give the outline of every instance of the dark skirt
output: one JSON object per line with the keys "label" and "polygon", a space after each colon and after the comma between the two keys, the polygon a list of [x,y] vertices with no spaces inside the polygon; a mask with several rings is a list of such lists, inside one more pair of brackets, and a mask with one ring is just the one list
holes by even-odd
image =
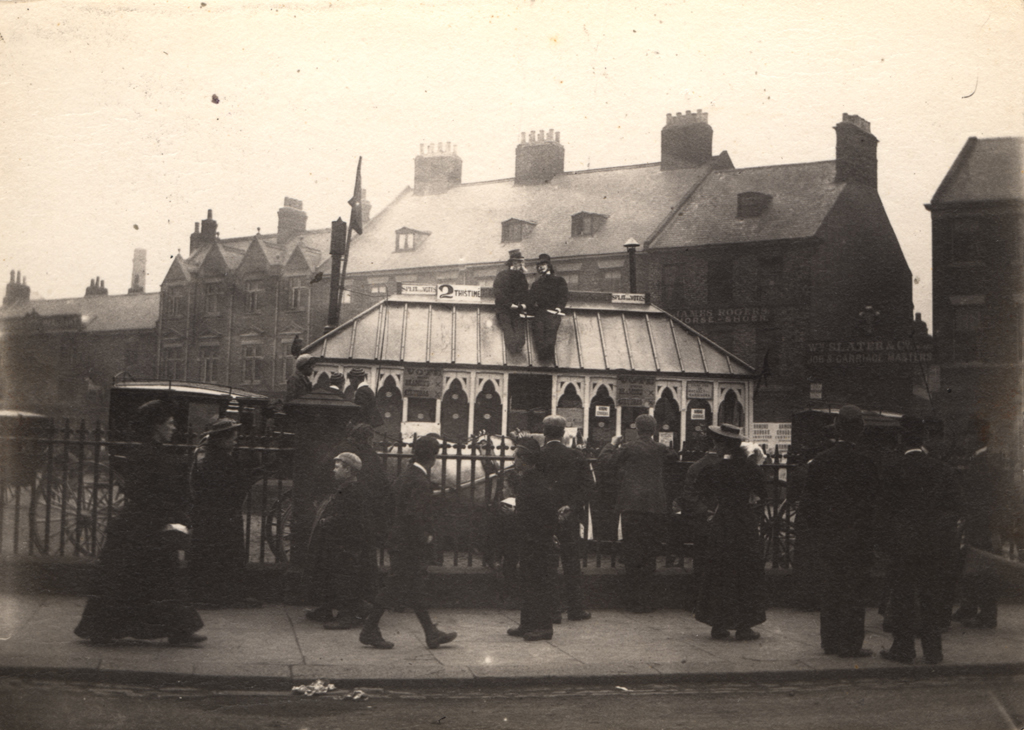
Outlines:
{"label": "dark skirt", "polygon": [[767,595],[765,581],[764,560],[756,524],[748,514],[727,514],[720,510],[711,526],[706,567],[702,577],[695,615],[697,620],[713,627],[729,630],[747,628],[766,622],[765,610]]}
{"label": "dark skirt", "polygon": [[187,602],[181,571],[178,565],[178,547],[176,535],[160,532],[156,526],[145,520],[135,520],[131,515],[124,515],[113,522],[108,532],[106,544],[100,555],[100,567],[96,583],[75,632],[77,636],[99,642],[128,637],[139,639],[156,639],[166,637],[186,637],[204,626],[200,616]]}

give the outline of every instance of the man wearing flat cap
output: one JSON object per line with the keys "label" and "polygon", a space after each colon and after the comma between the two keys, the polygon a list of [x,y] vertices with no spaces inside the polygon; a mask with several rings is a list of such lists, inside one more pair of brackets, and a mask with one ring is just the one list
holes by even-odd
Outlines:
{"label": "man wearing flat cap", "polygon": [[533,317],[531,328],[533,341],[538,359],[542,361],[554,361],[557,334],[568,302],[568,287],[565,279],[555,274],[549,254],[541,254],[536,266],[538,276],[531,286],[529,292],[529,310]]}
{"label": "man wearing flat cap", "polygon": [[811,459],[801,505],[810,531],[826,567],[821,600],[820,625],[821,646],[826,654],[842,657],[870,656],[871,651],[863,647],[864,635],[865,601],[870,583],[870,572],[873,556],[873,516],[878,487],[877,469],[873,461],[856,447],[864,428],[862,411],[851,404],[840,409],[835,421],[838,443]]}
{"label": "man wearing flat cap", "polygon": [[884,522],[883,548],[890,558],[888,580],[890,593],[885,622],[893,635],[892,646],[880,654],[885,659],[910,665],[916,656],[915,637],[920,637],[925,661],[933,665],[943,661],[941,635],[946,609],[945,588],[948,571],[950,530],[957,522],[960,509],[959,489],[950,471],[938,460],[928,455],[924,447],[926,429],[923,420],[915,416],[903,416],[900,421],[902,454],[883,474],[879,503],[880,516]]}
{"label": "man wearing flat cap", "polygon": [[525,343],[527,307],[529,288],[524,269],[524,258],[518,249],[510,250],[507,267],[496,275],[492,285],[494,296],[497,323],[503,334],[506,350],[512,354],[520,354]]}
{"label": "man wearing flat cap", "polygon": [[286,389],[285,402],[293,400],[312,391],[313,385],[311,378],[313,371],[313,367],[316,362],[316,358],[312,355],[308,354],[300,354],[296,360],[294,372],[289,377],[286,383]]}

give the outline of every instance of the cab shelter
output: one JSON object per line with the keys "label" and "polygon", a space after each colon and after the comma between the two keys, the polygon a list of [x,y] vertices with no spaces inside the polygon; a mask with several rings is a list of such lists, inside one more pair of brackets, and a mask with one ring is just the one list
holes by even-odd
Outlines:
{"label": "cab shelter", "polygon": [[572,293],[557,336],[554,362],[538,360],[529,336],[521,354],[508,353],[496,321],[492,291],[485,287],[441,285],[410,288],[379,302],[313,342],[303,350],[318,357],[313,379],[325,386],[331,374],[361,368],[376,391],[377,404],[386,424],[381,429],[389,438],[407,440],[417,434],[436,433],[453,442],[464,442],[478,433],[540,432],[543,417],[554,412],[566,417],[570,431],[590,446],[599,447],[619,433],[631,437],[630,425],[640,413],[652,413],[658,421],[660,439],[678,449],[700,448],[708,426],[725,421],[751,429],[754,369],[663,310],[648,303],[644,294]]}

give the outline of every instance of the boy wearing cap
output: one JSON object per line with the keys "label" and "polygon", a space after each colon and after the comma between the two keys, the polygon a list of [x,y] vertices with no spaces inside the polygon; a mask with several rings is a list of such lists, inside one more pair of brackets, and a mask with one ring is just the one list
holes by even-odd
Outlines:
{"label": "boy wearing cap", "polygon": [[506,350],[512,354],[520,354],[524,345],[526,332],[527,299],[530,291],[524,269],[524,259],[518,248],[510,251],[506,269],[499,272],[492,283],[497,323],[503,334]]}
{"label": "boy wearing cap", "polygon": [[365,593],[364,586],[366,578],[364,555],[367,545],[366,519],[362,493],[356,486],[357,477],[362,465],[358,456],[349,452],[343,452],[334,457],[333,477],[338,488],[336,493],[319,509],[310,543],[314,587],[321,595],[321,606],[307,613],[307,619],[324,621],[324,628],[330,630],[342,630],[358,627],[361,622],[356,614]]}

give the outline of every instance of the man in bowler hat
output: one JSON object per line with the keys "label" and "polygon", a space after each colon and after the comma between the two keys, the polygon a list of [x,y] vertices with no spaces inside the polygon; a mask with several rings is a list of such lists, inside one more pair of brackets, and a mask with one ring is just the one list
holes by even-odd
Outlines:
{"label": "man in bowler hat", "polygon": [[856,444],[865,428],[861,410],[852,404],[841,408],[835,420],[838,443],[811,460],[801,505],[807,519],[807,527],[812,533],[826,567],[821,601],[820,626],[821,645],[825,653],[842,657],[864,657],[873,653],[863,647],[865,610],[864,603],[870,582],[870,572],[873,556],[873,515],[878,486],[878,474],[874,462],[858,449]]}
{"label": "man in bowler hat", "polygon": [[533,317],[531,330],[535,349],[538,359],[542,361],[554,361],[556,338],[568,300],[568,287],[565,279],[555,274],[549,254],[541,254],[536,266],[538,276],[531,286],[529,292],[529,309]]}
{"label": "man in bowler hat", "polygon": [[958,519],[960,504],[958,487],[949,470],[939,461],[926,453],[923,446],[926,432],[923,420],[915,416],[904,416],[900,423],[903,454],[884,472],[879,503],[881,517],[886,523],[883,543],[890,560],[888,581],[890,592],[886,621],[893,635],[893,645],[880,653],[884,659],[909,664],[915,659],[915,635],[920,637],[925,661],[935,665],[943,660],[941,636],[944,610],[944,580],[950,559],[947,535]]}
{"label": "man in bowler hat", "polygon": [[510,251],[507,267],[498,273],[493,282],[493,288],[497,323],[503,334],[506,350],[512,354],[520,354],[524,345],[526,333],[527,301],[529,292],[529,287],[524,270],[524,259],[518,248]]}

